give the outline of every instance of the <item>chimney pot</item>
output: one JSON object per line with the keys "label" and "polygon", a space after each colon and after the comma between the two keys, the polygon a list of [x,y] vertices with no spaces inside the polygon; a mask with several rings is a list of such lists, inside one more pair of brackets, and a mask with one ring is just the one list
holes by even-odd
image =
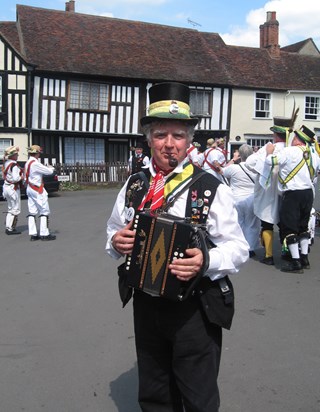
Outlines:
{"label": "chimney pot", "polygon": [[66,12],[75,12],[75,0],[68,0],[70,1],[66,2],[66,9],[65,7]]}
{"label": "chimney pot", "polygon": [[269,52],[272,57],[280,57],[280,47],[278,43],[279,35],[279,23],[276,19],[276,12],[274,11],[272,12],[267,12],[267,16],[266,21],[263,25],[260,25],[260,48],[266,48]]}

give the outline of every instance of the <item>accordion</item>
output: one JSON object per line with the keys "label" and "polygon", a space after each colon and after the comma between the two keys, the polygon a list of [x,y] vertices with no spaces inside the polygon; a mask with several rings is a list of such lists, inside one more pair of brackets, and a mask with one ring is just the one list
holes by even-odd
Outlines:
{"label": "accordion", "polygon": [[[209,259],[205,239],[204,231],[193,224],[188,223],[186,219],[181,219],[177,217],[166,214],[153,214],[150,212],[140,212],[134,217],[133,228],[136,231],[135,240],[132,253],[126,257],[125,268],[127,285],[136,289],[141,290],[154,296],[159,296],[167,298],[174,301],[180,301],[188,297],[193,290],[207,268]],[[203,270],[194,278],[187,282],[183,282],[177,279],[175,275],[172,275],[169,269],[169,265],[174,259],[183,258],[185,255],[185,250],[191,247],[198,247],[203,251],[204,259]]]}

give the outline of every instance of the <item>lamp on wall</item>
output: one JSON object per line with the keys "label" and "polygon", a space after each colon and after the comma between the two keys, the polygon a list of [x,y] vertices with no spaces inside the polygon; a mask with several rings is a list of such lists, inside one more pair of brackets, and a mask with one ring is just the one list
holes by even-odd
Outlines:
{"label": "lamp on wall", "polygon": [[235,139],[236,141],[240,141],[241,140],[241,136],[236,136]]}

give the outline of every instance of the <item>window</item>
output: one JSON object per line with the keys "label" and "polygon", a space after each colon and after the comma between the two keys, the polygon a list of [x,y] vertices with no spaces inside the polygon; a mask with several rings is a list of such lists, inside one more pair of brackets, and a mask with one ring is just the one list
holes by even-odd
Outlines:
{"label": "window", "polygon": [[312,96],[306,96],[305,99],[305,119],[310,120],[320,120],[320,97]]}
{"label": "window", "polygon": [[262,147],[269,142],[273,142],[273,137],[271,136],[270,138],[266,137],[267,138],[261,138],[251,137],[253,138],[248,137],[246,143],[254,148],[260,148]]}
{"label": "window", "polygon": [[270,118],[270,109],[271,95],[268,93],[256,92],[255,97],[255,117],[258,118]]}
{"label": "window", "polygon": [[2,161],[4,153],[4,152],[6,148],[13,145],[13,143],[12,139],[0,138],[0,158]]}
{"label": "window", "polygon": [[0,76],[0,114],[2,111],[2,76]]}
{"label": "window", "polygon": [[196,116],[210,116],[211,114],[211,106],[210,108],[211,94],[212,96],[211,90],[207,90],[191,89],[190,92],[190,107],[191,115]]}
{"label": "window", "polygon": [[103,139],[87,138],[65,138],[64,143],[64,153],[65,157],[64,162],[68,164],[72,164],[79,163],[83,164],[96,163],[105,163],[105,143]]}
{"label": "window", "polygon": [[108,111],[109,107],[109,86],[106,84],[91,83],[71,81],[69,91],[69,109],[77,109],[89,111]]}

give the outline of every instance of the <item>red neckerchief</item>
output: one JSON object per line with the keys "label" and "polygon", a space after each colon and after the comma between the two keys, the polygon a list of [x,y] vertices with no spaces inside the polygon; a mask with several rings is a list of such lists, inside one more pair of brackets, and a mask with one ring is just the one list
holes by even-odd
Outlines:
{"label": "red neckerchief", "polygon": [[164,198],[164,176],[170,173],[172,171],[165,172],[160,169],[152,158],[152,164],[156,174],[152,179],[147,195],[138,208],[138,210],[142,210],[145,205],[151,202],[150,209],[155,210],[161,208]]}

